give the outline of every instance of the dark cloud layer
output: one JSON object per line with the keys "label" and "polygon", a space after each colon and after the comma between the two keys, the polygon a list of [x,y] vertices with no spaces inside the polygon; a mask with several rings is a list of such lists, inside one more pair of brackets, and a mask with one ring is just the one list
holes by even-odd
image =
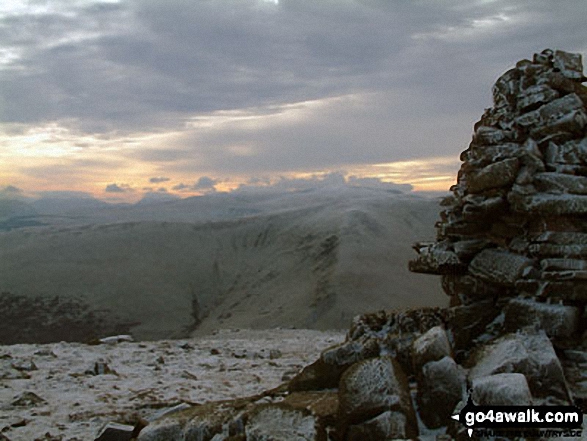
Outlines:
{"label": "dark cloud layer", "polygon": [[[490,87],[496,77],[516,61],[548,47],[587,52],[587,3],[583,0],[498,0],[446,1],[428,0],[415,2],[380,0],[281,0],[277,3],[260,0],[195,1],[123,0],[119,3],[94,0],[72,2],[53,0],[45,10],[22,9],[0,14],[0,123],[20,123],[33,126],[52,120],[79,133],[114,136],[131,133],[177,131],[184,134],[177,143],[132,152],[133,159],[167,165],[170,171],[226,174],[275,172],[338,167],[431,156],[455,155],[466,146],[472,124],[490,104]],[[243,110],[276,116],[286,105],[346,96],[362,98],[358,100],[340,100],[292,119],[276,118],[258,126],[230,122],[215,130],[187,129],[185,125],[200,115],[214,115],[216,111]]]}

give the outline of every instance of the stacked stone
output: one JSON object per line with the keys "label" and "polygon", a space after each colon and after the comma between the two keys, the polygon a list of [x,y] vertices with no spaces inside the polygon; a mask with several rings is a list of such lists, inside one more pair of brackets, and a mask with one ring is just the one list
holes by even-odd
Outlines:
{"label": "stacked stone", "polygon": [[511,305],[512,312],[535,312],[520,317],[537,316],[550,323],[549,334],[568,336],[576,330],[569,326],[555,326],[556,319],[549,318],[549,313],[577,315],[577,309],[562,309],[546,308],[537,302],[558,303],[582,308],[587,301],[587,88],[581,84],[584,80],[581,55],[546,49],[531,60],[523,60],[499,78],[493,88],[494,106],[486,111],[475,127],[472,142],[461,155],[462,164],[456,185],[451,188],[452,195],[442,201],[441,219],[437,224],[437,242],[416,244],[418,258],[410,263],[410,271],[442,275],[443,289],[451,298],[451,305],[469,305],[486,301],[505,303],[514,295],[531,298]]}

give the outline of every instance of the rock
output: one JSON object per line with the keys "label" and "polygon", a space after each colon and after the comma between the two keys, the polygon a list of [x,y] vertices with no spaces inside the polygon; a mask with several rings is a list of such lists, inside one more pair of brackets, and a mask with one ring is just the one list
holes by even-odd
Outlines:
{"label": "rock", "polygon": [[447,356],[437,361],[432,361],[424,365],[418,380],[418,391],[417,398],[419,413],[422,420],[428,428],[436,428],[447,425],[455,407],[460,401],[464,399],[465,385],[465,376],[456,363],[451,357]]}
{"label": "rock", "polygon": [[318,433],[316,427],[316,419],[308,412],[291,409],[278,404],[262,406],[255,410],[250,416],[245,429],[247,441],[271,441],[275,440],[308,441],[318,440]]}
{"label": "rock", "polygon": [[406,417],[402,412],[386,411],[372,419],[360,424],[350,426],[346,438],[347,441],[374,441],[404,439],[412,439],[416,436],[411,428],[408,424]]}
{"label": "rock", "polygon": [[269,357],[271,360],[278,359],[282,357],[282,352],[278,349],[270,349],[269,353]]}
{"label": "rock", "polygon": [[12,406],[25,407],[34,407],[40,405],[46,404],[46,401],[35,393],[27,391],[23,393],[16,397],[12,403],[11,402]]}
{"label": "rock", "polygon": [[543,84],[531,86],[518,95],[517,106],[518,111],[525,112],[537,109],[542,105],[554,100],[559,97],[559,93],[555,90]]}
{"label": "rock", "polygon": [[106,375],[108,374],[117,375],[117,374],[114,370],[110,368],[107,362],[103,360],[99,360],[94,363],[94,364],[92,368],[86,370],[85,373],[89,375]]}
{"label": "rock", "polygon": [[303,410],[309,412],[316,417],[319,427],[333,426],[336,424],[336,420],[338,413],[339,401],[338,392],[334,390],[330,391],[324,391],[294,392],[286,396],[282,403],[293,409]]}
{"label": "rock", "polygon": [[288,390],[292,392],[299,391],[318,390],[336,388],[338,385],[340,377],[347,367],[347,366],[330,365],[326,363],[320,358],[313,363],[307,366],[288,383]]}
{"label": "rock", "polygon": [[587,213],[587,195],[558,194],[542,193],[531,195],[524,195],[517,192],[511,192],[508,196],[508,200],[513,210],[517,212],[523,212],[535,214],[555,216],[560,215],[570,215],[583,214]]}
{"label": "rock", "polygon": [[490,301],[499,294],[502,290],[497,287],[471,275],[459,276],[454,276],[446,275],[442,277],[442,287],[445,293],[450,296],[457,299],[459,304],[468,305],[482,301]]}
{"label": "rock", "polygon": [[422,367],[428,362],[440,360],[446,356],[451,357],[452,355],[452,350],[446,332],[443,327],[437,326],[432,328],[414,341],[412,345],[412,362],[415,372],[420,372]]}
{"label": "rock", "polygon": [[471,274],[491,283],[498,285],[513,286],[516,281],[523,277],[524,271],[533,266],[533,260],[521,255],[498,249],[486,249],[477,254],[470,264],[469,271]]}
{"label": "rock", "polygon": [[581,176],[576,176],[562,173],[550,172],[545,173],[537,173],[534,177],[534,184],[539,191],[550,193],[568,193],[582,195],[587,195],[587,177]]}
{"label": "rock", "polygon": [[492,164],[485,167],[477,172],[467,176],[467,188],[470,193],[479,193],[485,190],[494,188],[505,187],[513,183],[519,170],[519,162],[517,158],[510,158]]}
{"label": "rock", "polygon": [[322,351],[321,358],[325,364],[333,366],[348,366],[356,362],[379,355],[379,346],[376,340],[368,336],[363,336],[354,340],[349,340]]}
{"label": "rock", "polygon": [[575,80],[579,80],[579,81],[583,79],[583,73],[582,56],[579,54],[570,53],[558,50],[554,52],[553,64],[554,68],[558,70],[566,77]]}
{"label": "rock", "polygon": [[472,381],[471,398],[476,405],[491,406],[527,406],[532,405],[532,396],[525,376],[520,373],[502,373],[476,378]]}
{"label": "rock", "polygon": [[466,266],[460,260],[458,256],[455,252],[446,250],[439,250],[432,246],[430,247],[421,247],[418,251],[419,254],[417,259],[409,262],[409,270],[413,272],[436,274],[447,274],[462,273],[466,270]]}
{"label": "rock", "polygon": [[29,372],[38,370],[37,366],[35,364],[32,360],[14,360],[11,364],[13,368],[19,371]]}
{"label": "rock", "polygon": [[[495,216],[505,213],[507,208],[507,202],[504,197],[500,196],[486,198],[478,195],[469,195],[463,199],[465,203],[462,209],[463,211],[463,219],[475,221],[486,218],[486,216]],[[474,239],[466,241],[460,241],[480,246],[483,243],[487,243],[482,239]],[[461,254],[455,249],[459,258],[461,257]]]}
{"label": "rock", "polygon": [[493,127],[481,126],[476,131],[473,140],[476,143],[484,146],[491,145],[495,145],[510,141],[514,141],[516,137],[516,133],[512,131],[501,130]]}
{"label": "rock", "polygon": [[144,420],[140,420],[137,424],[133,426],[124,424],[120,424],[111,422],[102,427],[94,441],[130,441],[137,438],[142,429],[147,426],[148,423]]}
{"label": "rock", "polygon": [[580,140],[571,140],[560,145],[553,142],[550,142],[546,148],[544,156],[546,164],[551,169],[556,169],[562,165],[581,165],[587,159],[587,137]]}
{"label": "rock", "polygon": [[580,322],[581,313],[578,307],[555,304],[547,304],[536,301],[532,299],[515,298],[510,301],[505,309],[505,328],[510,332],[535,324],[545,331],[548,336],[553,337],[569,337],[578,331]]}
{"label": "rock", "polygon": [[468,362],[473,366],[469,372],[469,379],[472,381],[478,378],[501,373],[520,373],[525,375],[533,396],[538,397],[552,396],[563,401],[568,401],[569,397],[563,370],[559,360],[550,341],[543,330],[539,332],[521,332],[514,334],[508,334],[482,348],[473,357],[473,362]]}
{"label": "rock", "polygon": [[134,340],[132,336],[130,335],[115,335],[117,336],[112,336],[101,338],[98,340],[100,344],[107,344],[112,345],[117,344],[123,342],[133,342]]}
{"label": "rock", "polygon": [[351,425],[367,421],[386,411],[397,411],[404,414],[411,429],[410,432],[417,432],[417,427],[415,415],[410,396],[408,381],[400,366],[395,359],[385,356],[359,362],[350,367],[341,377],[339,389],[339,419],[345,423]]}
{"label": "rock", "polygon": [[587,261],[578,259],[562,258],[549,258],[541,260],[540,264],[542,271],[548,272],[549,271],[582,271],[587,270]]}
{"label": "rock", "polygon": [[187,421],[173,418],[165,418],[151,423],[141,431],[138,437],[138,441],[184,441],[184,430],[183,428]]}
{"label": "rock", "polygon": [[24,370],[18,370],[14,368],[12,360],[7,358],[8,359],[0,359],[0,380],[25,379],[31,379],[30,375]]}

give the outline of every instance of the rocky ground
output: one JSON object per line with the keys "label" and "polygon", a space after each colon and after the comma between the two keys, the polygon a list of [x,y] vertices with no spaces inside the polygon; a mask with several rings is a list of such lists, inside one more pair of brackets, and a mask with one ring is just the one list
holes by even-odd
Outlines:
{"label": "rocky ground", "polygon": [[249,396],[274,388],[300,371],[302,367],[314,361],[323,349],[345,339],[342,332],[324,332],[304,330],[272,330],[266,331],[226,330],[207,337],[192,339],[91,345],[78,343],[23,344],[0,347],[0,439],[13,441],[56,440],[69,441],[94,439],[101,427],[108,422],[135,423],[140,418],[150,420],[175,406]]}

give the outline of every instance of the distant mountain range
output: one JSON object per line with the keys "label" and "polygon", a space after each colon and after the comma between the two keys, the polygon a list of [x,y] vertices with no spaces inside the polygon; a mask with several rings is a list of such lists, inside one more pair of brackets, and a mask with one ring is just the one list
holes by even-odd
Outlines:
{"label": "distant mountain range", "polygon": [[[183,336],[192,332],[206,333],[218,328],[235,327],[246,328],[297,327],[324,329],[347,328],[354,315],[380,308],[397,308],[447,304],[437,278],[414,275],[407,270],[407,260],[412,257],[411,242],[434,236],[433,226],[439,211],[437,199],[382,189],[342,185],[297,191],[233,192],[176,200],[115,206],[90,198],[72,198],[68,200],[0,201],[0,215],[5,229],[0,234],[0,289],[28,302],[29,307],[41,301],[46,315],[58,315],[59,308],[47,308],[47,299],[59,297],[57,302],[82,304],[95,320],[110,323],[113,330],[126,326],[137,338],[152,339]],[[24,315],[15,301],[10,301],[10,311],[0,311],[8,319]],[[70,313],[67,320],[81,320]],[[97,332],[107,332],[108,327],[101,326]],[[37,317],[36,321],[60,319]],[[87,338],[87,333],[70,339]]]}

